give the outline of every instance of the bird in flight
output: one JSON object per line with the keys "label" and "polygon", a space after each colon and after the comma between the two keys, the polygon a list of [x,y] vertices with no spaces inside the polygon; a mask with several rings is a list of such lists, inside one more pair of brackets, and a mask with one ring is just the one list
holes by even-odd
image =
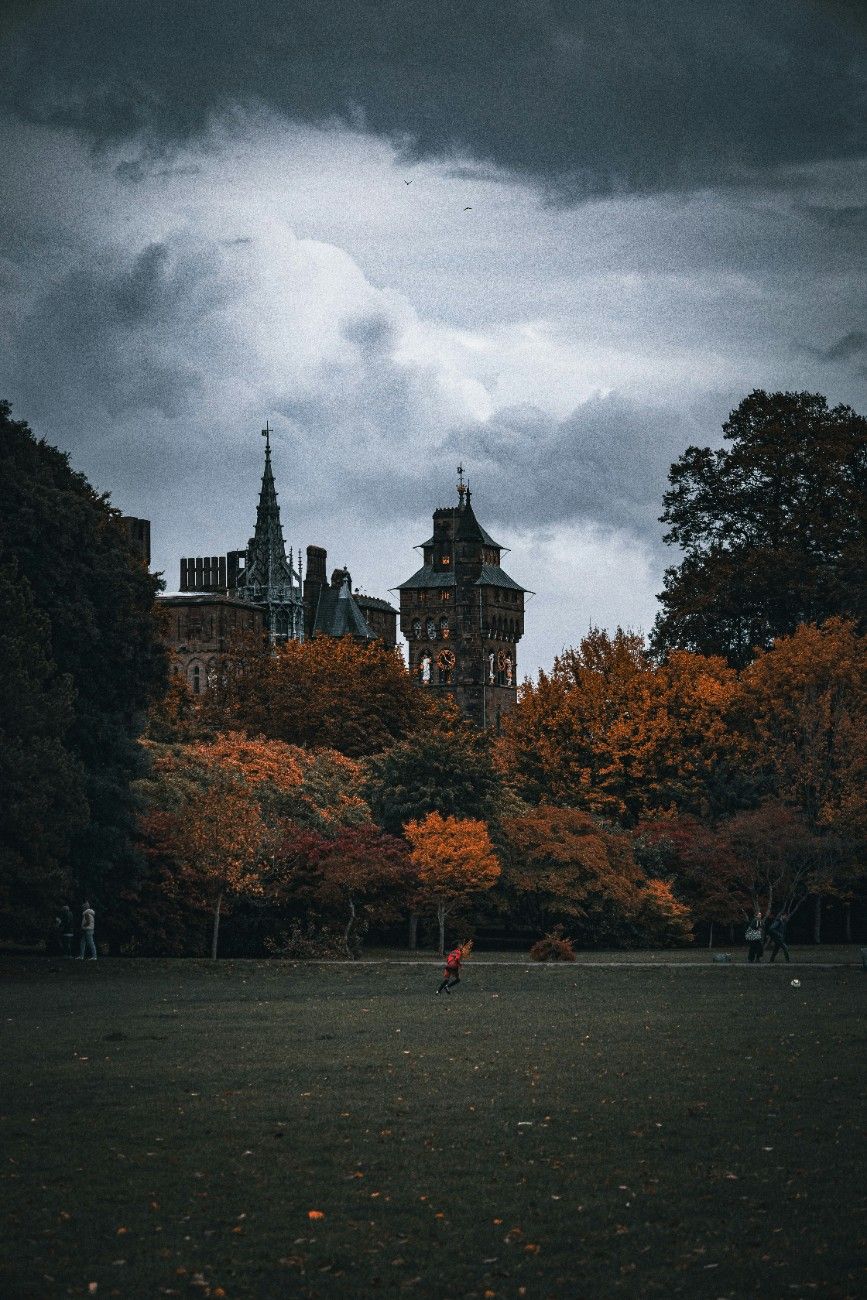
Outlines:
{"label": "bird in flight", "polygon": [[405,178],[404,184],[408,186],[412,184],[412,180],[406,180]]}
{"label": "bird in flight", "polygon": [[463,211],[467,211],[472,210],[472,207],[470,206],[466,206]]}

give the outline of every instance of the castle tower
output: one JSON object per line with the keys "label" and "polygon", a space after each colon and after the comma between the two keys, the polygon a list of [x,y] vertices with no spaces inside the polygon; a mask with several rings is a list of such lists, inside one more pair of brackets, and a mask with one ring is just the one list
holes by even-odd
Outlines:
{"label": "castle tower", "polygon": [[500,566],[502,547],[480,525],[473,510],[471,493],[459,466],[458,505],[434,510],[432,536],[421,545],[424,566],[397,588],[400,594],[400,628],[408,643],[409,668],[421,688],[451,692],[467,716],[481,727],[498,729],[502,718],[515,706],[517,695],[517,644],[524,632],[524,591]]}
{"label": "castle tower", "polygon": [[266,607],[266,624],[271,641],[304,638],[304,610],[301,577],[294,569],[291,550],[287,560],[276,489],[271,463],[270,430],[268,423],[262,432],[266,440],[265,461],[254,535],[248,542],[244,568],[238,572],[236,594],[239,600]]}

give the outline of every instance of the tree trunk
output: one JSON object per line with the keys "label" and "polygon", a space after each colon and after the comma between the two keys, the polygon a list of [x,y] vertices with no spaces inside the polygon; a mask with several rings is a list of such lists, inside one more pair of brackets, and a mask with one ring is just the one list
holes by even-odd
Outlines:
{"label": "tree trunk", "polygon": [[714,935],[714,923],[712,920],[709,925],[709,929],[708,948],[712,949],[713,945]]}
{"label": "tree trunk", "polygon": [[212,937],[211,954],[212,961],[217,959],[220,916],[223,892],[221,890],[217,897],[214,914]]}
{"label": "tree trunk", "polygon": [[437,916],[439,928],[439,950],[441,955],[444,955],[445,949],[445,930],[446,908],[444,903],[437,903]]}
{"label": "tree trunk", "polygon": [[813,940],[815,944],[821,944],[822,914],[822,894],[817,894],[814,899],[813,932]]}
{"label": "tree trunk", "polygon": [[412,952],[417,950],[417,940],[419,916],[418,912],[411,911],[409,917],[409,948]]}
{"label": "tree trunk", "polygon": [[350,914],[348,922],[345,929],[344,938],[345,949],[349,958],[354,960],[355,956],[350,944],[351,934],[356,918],[356,910],[354,900],[350,897],[349,902]]}
{"label": "tree trunk", "polygon": [[844,908],[845,943],[852,944],[851,901],[847,901]]}

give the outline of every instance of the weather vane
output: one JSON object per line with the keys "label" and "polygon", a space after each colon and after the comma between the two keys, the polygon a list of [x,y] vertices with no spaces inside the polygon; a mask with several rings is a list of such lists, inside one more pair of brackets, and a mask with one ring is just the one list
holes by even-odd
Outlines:
{"label": "weather vane", "polygon": [[270,425],[268,420],[266,420],[265,428],[261,430],[262,436],[266,438],[266,451],[270,453]]}
{"label": "weather vane", "polygon": [[462,464],[458,464],[457,471],[459,477],[458,488],[459,497],[462,504],[463,502],[466,489],[464,482],[464,468]]}

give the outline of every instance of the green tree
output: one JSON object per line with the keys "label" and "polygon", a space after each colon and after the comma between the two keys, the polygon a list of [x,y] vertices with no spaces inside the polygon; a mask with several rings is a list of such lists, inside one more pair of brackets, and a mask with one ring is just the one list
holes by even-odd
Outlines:
{"label": "green tree", "polygon": [[81,475],[71,470],[67,456],[34,436],[26,424],[12,419],[8,402],[0,404],[0,546],[15,559],[19,573],[28,582],[35,608],[44,616],[45,653],[73,689],[67,746],[84,771],[89,815],[85,826],[76,826],[70,849],[70,866],[77,883],[91,893],[102,894],[110,908],[111,897],[137,869],[132,840],[136,813],[130,787],[139,765],[138,737],[150,701],[166,687],[166,657],[158,636],[153,602],[160,581],[148,572],[130,545],[118,512]]}
{"label": "green tree", "polygon": [[47,618],[35,609],[27,580],[18,576],[12,563],[0,563],[0,789],[0,933],[5,937],[42,938],[52,915],[71,886],[68,869],[71,839],[88,821],[82,767],[66,746],[66,738],[72,721],[74,692],[70,680],[58,674],[47,653],[49,630]]}
{"label": "green tree", "polygon": [[766,393],[758,389],[744,399],[722,427],[729,446],[718,450],[690,446],[671,468],[661,521],[669,526],[664,540],[683,549],[682,563],[667,570],[651,644],[659,656],[677,647],[709,655],[723,655],[733,667],[749,663],[755,648],[768,648],[775,638],[792,633],[801,622],[819,623],[836,614],[862,622],[865,614],[863,576],[865,565],[864,484],[867,479],[867,421],[845,405],[829,408],[824,396],[808,393]]}
{"label": "green tree", "polygon": [[399,835],[407,821],[423,819],[431,811],[445,816],[470,817],[486,816],[488,805],[498,790],[499,782],[494,770],[486,737],[468,725],[460,723],[455,726],[417,732],[396,744],[370,763],[370,799],[377,821],[388,831]]}

